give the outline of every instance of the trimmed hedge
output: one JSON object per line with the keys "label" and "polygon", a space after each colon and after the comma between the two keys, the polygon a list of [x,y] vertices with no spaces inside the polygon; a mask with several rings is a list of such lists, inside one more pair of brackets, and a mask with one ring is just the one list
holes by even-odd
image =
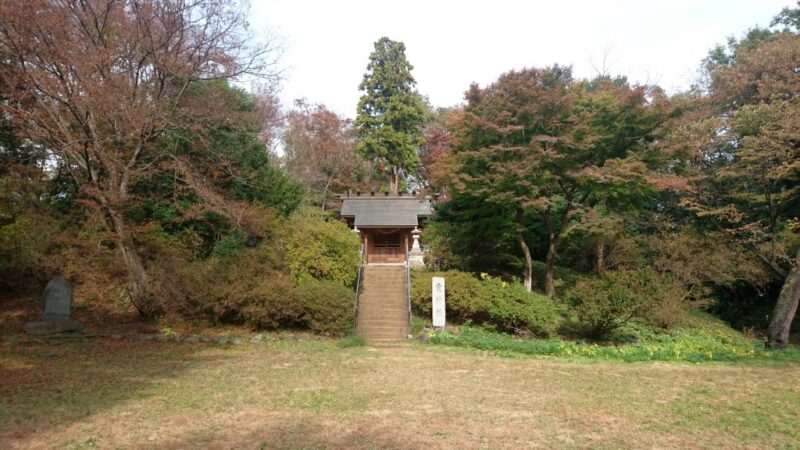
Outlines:
{"label": "trimmed hedge", "polygon": [[444,272],[415,272],[412,281],[412,304],[419,313],[431,315],[431,277],[444,277],[446,288],[446,313],[449,321],[463,323],[469,321],[475,323],[492,325],[504,331],[541,336],[551,336],[558,330],[561,320],[558,308],[552,300],[540,294],[527,292],[521,284],[509,283],[483,274],[481,280],[468,273],[452,270]]}
{"label": "trimmed hedge", "polygon": [[282,327],[293,327],[304,328],[315,333],[333,335],[346,335],[352,331],[354,321],[353,294],[351,290],[335,282],[310,279],[302,281],[293,288],[290,283],[268,282],[260,285],[261,289],[248,298],[246,304],[240,310],[245,323],[255,328],[276,329]]}

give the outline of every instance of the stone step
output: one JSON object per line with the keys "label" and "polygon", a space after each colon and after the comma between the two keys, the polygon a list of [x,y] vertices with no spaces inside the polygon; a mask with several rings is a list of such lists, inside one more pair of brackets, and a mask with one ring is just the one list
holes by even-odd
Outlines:
{"label": "stone step", "polygon": [[363,326],[392,326],[407,327],[407,318],[387,317],[359,317],[359,323]]}
{"label": "stone step", "polygon": [[388,294],[383,294],[372,292],[367,293],[362,293],[359,297],[359,302],[369,302],[392,303],[407,303],[407,297],[396,293]]}
{"label": "stone step", "polygon": [[404,306],[402,307],[384,307],[373,305],[359,305],[358,311],[360,315],[364,316],[379,315],[388,315],[396,317],[407,316],[408,312],[408,308]]}
{"label": "stone step", "polygon": [[358,329],[358,334],[366,338],[403,338],[408,336],[408,328],[386,327],[373,327],[371,328],[364,328]]}
{"label": "stone step", "polygon": [[397,316],[398,315],[408,314],[408,306],[404,305],[382,305],[371,303],[362,303],[358,305],[358,312],[362,314],[373,313],[388,314]]}
{"label": "stone step", "polygon": [[377,291],[370,290],[368,291],[362,291],[358,298],[376,298],[380,299],[384,298],[389,299],[393,299],[395,300],[400,299],[407,300],[406,294],[397,292]]}
{"label": "stone step", "polygon": [[408,326],[406,321],[379,321],[379,323],[365,322],[361,321],[357,327],[358,329],[365,330],[400,330],[407,331]]}
{"label": "stone step", "polygon": [[359,302],[358,309],[361,311],[373,311],[396,312],[404,312],[408,310],[407,302],[377,302]]}
{"label": "stone step", "polygon": [[375,297],[360,297],[359,301],[359,305],[368,305],[385,306],[389,307],[393,306],[398,307],[407,307],[407,299],[394,299],[378,296]]}
{"label": "stone step", "polygon": [[366,341],[370,344],[374,343],[393,342],[391,343],[406,341],[407,339],[407,335],[400,336],[391,334],[393,335],[379,335],[368,337],[364,337]]}
{"label": "stone step", "polygon": [[376,317],[395,318],[407,321],[408,319],[408,313],[407,309],[399,309],[387,310],[375,308],[359,308],[358,313],[360,318],[378,318]]}
{"label": "stone step", "polygon": [[372,330],[395,331],[400,332],[407,333],[408,329],[407,325],[403,322],[393,321],[371,321],[369,326],[365,325],[359,330],[366,331]]}
{"label": "stone step", "polygon": [[363,336],[368,342],[381,341],[399,341],[407,339],[407,335],[402,335],[392,333],[394,334],[378,334],[370,336]]}
{"label": "stone step", "polygon": [[356,330],[359,335],[370,341],[397,341],[406,339],[409,332],[406,271],[404,266],[367,266],[361,284],[361,291],[359,296],[358,315]]}

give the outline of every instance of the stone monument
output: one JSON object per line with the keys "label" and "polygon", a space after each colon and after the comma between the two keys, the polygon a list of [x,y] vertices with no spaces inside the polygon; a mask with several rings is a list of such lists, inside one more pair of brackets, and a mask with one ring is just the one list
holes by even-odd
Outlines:
{"label": "stone monument", "polygon": [[446,320],[445,291],[445,279],[442,277],[432,277],[432,324],[434,328],[443,329],[445,326]]}
{"label": "stone monument", "polygon": [[25,325],[24,330],[31,334],[51,334],[72,331],[77,331],[82,329],[82,325],[70,319],[71,311],[71,304],[73,299],[72,286],[63,278],[56,275],[47,285],[44,291],[43,300],[43,312],[41,320],[29,322]]}

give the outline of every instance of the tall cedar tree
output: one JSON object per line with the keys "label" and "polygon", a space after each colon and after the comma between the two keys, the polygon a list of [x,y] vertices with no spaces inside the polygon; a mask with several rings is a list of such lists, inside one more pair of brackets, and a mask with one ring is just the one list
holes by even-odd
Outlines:
{"label": "tall cedar tree", "polygon": [[135,177],[146,175],[155,168],[154,161],[169,160],[182,179],[197,186],[196,192],[215,203],[223,199],[202,184],[204,179],[192,169],[192,160],[161,152],[157,142],[165,133],[179,129],[181,123],[194,123],[215,108],[214,102],[199,104],[185,101],[187,93],[198,81],[228,79],[242,74],[267,75],[271,72],[271,47],[254,44],[248,32],[245,8],[237,2],[166,0],[32,0],[24,2],[0,2],[0,52],[3,56],[0,77],[10,86],[8,103],[2,106],[4,112],[25,129],[21,132],[50,151],[53,157],[70,170],[71,177],[85,198],[105,220],[128,272],[129,280],[128,292],[132,301],[143,314],[150,314],[150,280],[124,213],[131,200],[130,187]]}
{"label": "tall cedar tree", "polygon": [[513,224],[517,242],[525,260],[524,284],[529,291],[532,287],[531,229],[534,219],[543,224],[547,245],[545,265],[545,292],[552,298],[555,294],[554,270],[560,242],[570,223],[577,216],[613,197],[640,196],[649,190],[653,176],[645,163],[648,144],[653,141],[668,109],[668,103],[658,89],[628,86],[623,80],[614,80],[604,77],[592,82],[573,81],[570,68],[555,66],[550,68],[513,71],[502,75],[498,81],[483,89],[474,84],[466,94],[467,105],[453,128],[453,197],[473,197],[479,200],[476,204],[485,209],[487,204],[497,212],[492,219],[505,218]]}
{"label": "tall cedar tree", "polygon": [[405,57],[405,44],[383,37],[375,43],[366,72],[359,88],[364,93],[358,102],[356,124],[359,140],[357,149],[366,158],[375,162],[388,174],[390,191],[395,194],[399,192],[402,178],[415,170],[419,162],[417,150],[424,142],[421,129],[424,121],[426,111],[422,98],[414,88],[416,83],[411,73],[413,67]]}

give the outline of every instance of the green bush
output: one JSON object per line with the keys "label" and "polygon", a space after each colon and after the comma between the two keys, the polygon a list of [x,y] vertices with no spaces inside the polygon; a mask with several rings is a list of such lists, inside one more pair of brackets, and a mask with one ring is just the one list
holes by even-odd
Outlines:
{"label": "green bush", "polygon": [[244,324],[257,329],[299,328],[322,334],[346,334],[352,327],[354,318],[352,290],[334,281],[320,280],[308,278],[296,282],[291,275],[270,268],[274,255],[274,247],[266,245],[261,245],[255,248],[245,248],[235,255],[235,264],[230,257],[215,256],[183,267],[176,263],[168,278],[182,289],[169,296],[172,305],[165,309],[185,315],[208,319],[212,323],[227,323]]}
{"label": "green bush", "polygon": [[354,292],[344,286],[335,282],[309,279],[302,281],[295,287],[293,297],[295,302],[302,311],[301,321],[311,332],[327,334],[344,334],[352,330],[354,322]]}
{"label": "green bush", "polygon": [[286,263],[295,280],[299,281],[309,278],[332,281],[344,286],[353,288],[358,267],[360,263],[359,246],[359,238],[343,222],[328,220],[318,213],[303,211],[295,214],[284,226],[286,235],[285,239]]}
{"label": "green bush", "polygon": [[519,334],[527,332],[540,336],[552,336],[557,330],[562,320],[555,303],[548,297],[537,293],[527,292],[522,284],[514,283],[507,283],[495,278],[484,277],[482,288],[484,292],[490,299],[489,316],[492,323],[502,330],[513,331]]}
{"label": "green bush", "polygon": [[480,280],[468,273],[453,270],[445,272],[416,272],[412,284],[412,304],[419,313],[429,316],[431,312],[431,277],[444,277],[446,285],[446,313],[449,321],[460,323],[467,321],[479,324],[489,324],[505,331],[542,336],[549,336],[555,333],[560,323],[560,315],[554,302],[543,295],[527,292],[521,284],[509,283],[484,275]]}
{"label": "green bush", "polygon": [[352,329],[354,317],[352,293],[346,288],[330,281],[306,280],[293,287],[286,278],[275,278],[257,283],[253,289],[225,302],[219,302],[210,314],[224,322],[242,322],[256,329],[303,328],[315,333],[340,335],[346,333]]}
{"label": "green bush", "polygon": [[216,242],[213,251],[214,256],[225,258],[233,257],[245,249],[245,240],[247,237],[243,230],[236,228],[232,232]]}
{"label": "green bush", "polygon": [[576,329],[585,336],[595,339],[606,339],[615,331],[635,318],[641,318],[653,325],[666,328],[685,321],[689,310],[701,304],[701,302],[690,299],[684,286],[667,275],[659,274],[649,268],[636,271],[625,271],[611,272],[601,277],[581,279],[567,292],[565,299],[571,310],[571,315]]}
{"label": "green bush", "polygon": [[421,314],[430,317],[432,308],[432,277],[445,277],[446,289],[446,312],[448,320],[460,323],[469,320],[479,323],[489,320],[488,312],[490,307],[488,296],[484,295],[480,280],[468,273],[455,270],[443,272],[413,272],[411,295],[412,306]]}

